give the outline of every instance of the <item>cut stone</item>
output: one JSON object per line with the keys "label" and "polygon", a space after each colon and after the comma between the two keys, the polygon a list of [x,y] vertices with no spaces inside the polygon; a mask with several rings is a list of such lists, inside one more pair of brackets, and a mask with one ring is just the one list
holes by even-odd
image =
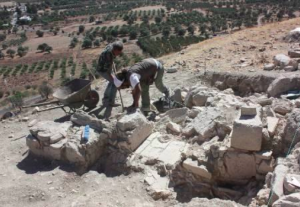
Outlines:
{"label": "cut stone", "polygon": [[288,171],[288,167],[285,166],[280,164],[281,165],[277,165],[273,173],[271,184],[273,193],[271,197],[270,198],[270,203],[271,205],[281,197],[284,195],[283,184],[284,186],[284,179]]}
{"label": "cut stone", "polygon": [[257,108],[254,106],[243,106],[241,109],[241,116],[256,116],[257,114]]}
{"label": "cut stone", "polygon": [[225,178],[240,180],[251,179],[249,178],[255,177],[256,173],[256,167],[255,158],[253,154],[243,153],[232,151],[227,151],[224,156],[224,162],[227,169],[226,168],[226,173]]}
{"label": "cut stone", "polygon": [[250,119],[244,119],[236,120],[233,125],[233,129],[231,139],[231,147],[239,149],[247,150],[252,151],[259,151],[261,150],[262,140],[262,123],[258,115],[254,118]]}
{"label": "cut stone", "polygon": [[267,174],[268,172],[272,172],[274,169],[274,160],[272,159],[270,160],[262,160],[262,161],[258,167],[257,172],[261,174]]}
{"label": "cut stone", "polygon": [[271,136],[274,136],[275,132],[279,122],[279,119],[275,117],[267,117],[267,121],[268,131]]}
{"label": "cut stone", "polygon": [[183,162],[183,167],[187,170],[193,173],[194,174],[199,176],[210,180],[212,178],[212,174],[207,170],[206,166],[202,165],[199,166],[197,161],[193,161],[193,160],[189,158],[187,159]]}
{"label": "cut stone", "polygon": [[159,161],[162,162],[167,166],[171,168],[175,168],[176,163],[180,162],[183,154],[186,154],[189,146],[190,145],[184,142],[178,141],[161,142],[160,140],[163,136],[158,132],[154,132],[156,133],[151,134],[145,141],[135,152],[136,157],[142,156],[147,164],[147,162]]}
{"label": "cut stone", "polygon": [[152,132],[154,125],[153,123],[148,121],[146,117],[140,112],[136,112],[131,114],[127,114],[120,119],[117,123],[116,125],[117,135],[122,140],[118,143],[119,147],[126,149],[130,151],[135,151],[144,141]]}

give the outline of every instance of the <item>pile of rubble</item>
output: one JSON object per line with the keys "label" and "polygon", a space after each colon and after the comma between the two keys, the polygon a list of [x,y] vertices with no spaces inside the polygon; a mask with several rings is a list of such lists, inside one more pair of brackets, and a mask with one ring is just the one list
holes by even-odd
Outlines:
{"label": "pile of rubble", "polygon": [[[271,202],[274,207],[286,202],[299,202],[299,191],[300,173],[299,169],[300,155],[300,145],[295,143],[300,142],[300,134],[295,134],[299,127],[297,123],[300,119],[300,102],[274,98],[268,98],[267,95],[257,94],[244,98],[235,96],[232,89],[221,91],[200,85],[186,90],[182,88],[175,89],[176,100],[187,107],[172,109],[156,117],[154,122],[149,121],[138,111],[132,113],[118,115],[110,122],[105,122],[83,112],[78,112],[74,114],[69,122],[62,123],[39,121],[34,121],[29,123],[30,134],[27,138],[27,144],[33,154],[49,158],[74,163],[86,170],[92,166],[99,165],[112,169],[126,170],[144,173],[148,192],[155,199],[166,199],[172,197],[200,197],[230,199],[244,205],[267,205],[272,191]],[[91,126],[89,142],[83,142],[81,137],[85,125]],[[286,158],[282,158],[290,149],[291,144],[292,153]]]}

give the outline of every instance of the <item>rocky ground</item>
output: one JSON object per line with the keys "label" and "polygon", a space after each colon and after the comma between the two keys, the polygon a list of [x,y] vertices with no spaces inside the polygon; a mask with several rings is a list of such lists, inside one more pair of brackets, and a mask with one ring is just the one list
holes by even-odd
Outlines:
{"label": "rocky ground", "polygon": [[[299,89],[300,77],[297,72],[290,72],[289,66],[296,67],[297,58],[287,56],[270,59],[269,62],[274,64],[273,72],[266,71],[258,74],[210,72],[203,74],[190,68],[199,68],[189,63],[197,63],[199,54],[195,55],[195,47],[187,51],[175,55],[179,58],[170,70],[171,62],[165,57],[167,71],[175,73],[166,73],[165,83],[174,90],[171,98],[184,106],[151,117],[151,122],[139,110],[127,113],[121,113],[121,107],[112,109],[110,121],[97,118],[111,113],[99,107],[90,112],[79,111],[71,116],[67,116],[59,109],[47,112],[35,113],[31,110],[19,116],[2,121],[0,125],[2,144],[0,172],[1,191],[0,206],[68,206],[245,206],[300,206],[300,173],[299,166],[300,152],[298,128],[300,101],[287,99],[287,91]],[[82,142],[82,132],[87,123],[90,127],[90,137],[88,142]],[[131,105],[131,97],[130,90],[121,91],[126,106]],[[152,99],[156,101],[161,95],[152,85],[151,89]],[[104,82],[98,82],[93,85],[103,94]],[[287,55],[290,48],[283,47]]]}

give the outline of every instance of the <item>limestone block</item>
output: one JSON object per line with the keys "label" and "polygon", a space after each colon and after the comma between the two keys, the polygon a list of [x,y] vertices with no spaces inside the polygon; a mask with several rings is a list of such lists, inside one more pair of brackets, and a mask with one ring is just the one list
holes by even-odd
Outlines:
{"label": "limestone block", "polygon": [[198,163],[198,161],[193,161],[193,160],[189,158],[187,159],[183,162],[183,167],[187,170],[193,173],[194,174],[209,180],[212,178],[212,174],[207,170],[206,166],[202,165],[199,166]]}
{"label": "limestone block", "polygon": [[144,141],[152,132],[154,125],[153,123],[148,121],[144,115],[140,112],[136,112],[131,114],[127,114],[124,116],[119,120],[118,121],[116,125],[117,134],[120,139],[125,141],[121,141],[118,143],[119,147],[124,148],[130,151],[135,151]]}
{"label": "limestone block", "polygon": [[147,189],[151,197],[155,200],[163,199],[163,200],[168,198],[172,193],[168,187],[169,185],[169,179],[166,177],[160,177],[157,173],[156,171],[149,171],[151,172],[147,172],[147,178],[146,176],[145,181],[149,186]]}
{"label": "limestone block", "polygon": [[262,140],[262,123],[258,115],[254,118],[248,119],[241,119],[237,120],[234,122],[232,134],[231,139],[231,147],[239,149],[247,150],[252,151],[259,151],[261,150]]}
{"label": "limestone block", "polygon": [[273,192],[272,196],[270,199],[270,203],[271,205],[281,197],[284,195],[283,185],[284,183],[284,179],[286,175],[288,172],[288,167],[287,167],[283,165],[279,164],[280,165],[277,165],[273,173],[271,184],[272,188],[271,188]]}
{"label": "limestone block", "polygon": [[256,106],[244,106],[242,107],[241,108],[241,116],[256,116],[257,114],[257,110]]}
{"label": "limestone block", "polygon": [[161,141],[163,135],[158,132],[155,132],[148,137],[143,144],[139,146],[137,150],[135,152],[136,157],[143,157],[145,163],[161,162],[165,164],[167,167],[172,169],[176,167],[176,163],[180,162],[183,154],[186,154],[189,146],[190,145],[186,143],[181,141],[174,141],[174,140],[166,142],[165,141]]}
{"label": "limestone block", "polygon": [[224,162],[227,169],[226,170],[227,175],[225,175],[225,177],[238,180],[250,179],[250,178],[255,176],[256,174],[256,167],[255,158],[253,154],[236,152],[237,151],[227,151],[224,156]]}
{"label": "limestone block", "polygon": [[267,117],[267,121],[268,131],[271,136],[274,136],[275,132],[279,122],[279,119],[275,117]]}
{"label": "limestone block", "polygon": [[272,205],[272,207],[299,207],[300,205],[300,193],[293,193],[293,194],[281,197],[281,198]]}
{"label": "limestone block", "polygon": [[180,134],[182,130],[181,126],[175,123],[171,122],[169,122],[166,127],[168,127],[166,128],[172,132],[170,133],[179,134]]}
{"label": "limestone block", "polygon": [[262,160],[258,167],[257,172],[260,174],[268,174],[266,173],[271,172],[275,169],[274,168],[275,163],[273,159],[269,160]]}
{"label": "limestone block", "polygon": [[289,194],[294,193],[296,189],[300,189],[299,188],[290,183],[288,183],[294,179],[296,179],[300,184],[300,175],[294,174],[287,174],[284,179],[284,189],[286,193],[284,194]]}

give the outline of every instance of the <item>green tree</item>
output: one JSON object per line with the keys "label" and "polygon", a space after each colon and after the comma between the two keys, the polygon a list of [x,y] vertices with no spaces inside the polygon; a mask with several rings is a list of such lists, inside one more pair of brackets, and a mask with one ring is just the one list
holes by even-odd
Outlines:
{"label": "green tree", "polygon": [[91,23],[95,21],[95,17],[94,16],[90,16],[89,19],[90,24]]}
{"label": "green tree", "polygon": [[50,53],[53,49],[52,47],[45,43],[41,44],[40,44],[37,49],[38,50],[41,52],[46,52]]}
{"label": "green tree", "polygon": [[16,54],[16,51],[12,49],[8,49],[6,53],[12,58],[14,58],[15,52]]}
{"label": "green tree", "polygon": [[93,44],[94,44],[95,47],[99,47],[100,45],[100,40],[98,39],[96,39]]}
{"label": "green tree", "polygon": [[82,48],[87,49],[87,48],[91,48],[92,46],[92,40],[87,38],[85,38],[82,45]]}
{"label": "green tree", "polygon": [[135,30],[132,30],[129,35],[129,39],[132,40],[136,39],[138,34],[137,33]]}
{"label": "green tree", "polygon": [[0,34],[0,42],[5,40],[6,38],[6,34]]}
{"label": "green tree", "polygon": [[5,57],[4,53],[1,51],[0,52],[0,59],[4,59]]}
{"label": "green tree", "polygon": [[169,27],[165,27],[165,29],[164,27],[162,33],[164,37],[169,37],[171,30]]}
{"label": "green tree", "polygon": [[25,56],[27,53],[29,49],[30,48],[26,47],[19,46],[17,50],[17,54],[21,57]]}
{"label": "green tree", "polygon": [[196,28],[192,25],[190,25],[187,30],[188,30],[188,32],[192,35],[194,35],[195,29]]}
{"label": "green tree", "polygon": [[79,27],[79,31],[78,29],[79,33],[83,33],[85,29],[85,26],[84,25],[80,25]]}
{"label": "green tree", "polygon": [[36,34],[38,37],[43,37],[44,36],[44,32],[39,30],[38,31],[37,29]]}
{"label": "green tree", "polygon": [[161,23],[162,19],[162,17],[158,16],[155,17],[155,21],[157,24]]}
{"label": "green tree", "polygon": [[23,104],[24,103],[23,100],[24,95],[20,92],[16,92],[13,96],[9,98],[9,100],[13,108],[18,108],[21,112]]}

